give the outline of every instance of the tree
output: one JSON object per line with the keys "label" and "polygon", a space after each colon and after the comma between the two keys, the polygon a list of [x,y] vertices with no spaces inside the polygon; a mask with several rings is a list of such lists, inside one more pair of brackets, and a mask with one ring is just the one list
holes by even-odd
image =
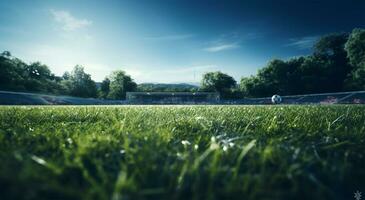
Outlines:
{"label": "tree", "polygon": [[15,90],[13,91],[25,89],[23,87],[23,78],[22,74],[24,70],[26,64],[22,62],[18,62],[19,60],[12,59],[7,55],[10,55],[10,53],[6,51],[4,51],[0,56],[0,89],[3,90]]}
{"label": "tree", "polygon": [[25,68],[25,82],[25,86],[26,90],[31,91],[48,92],[53,90],[52,86],[53,85],[49,83],[52,82],[51,77],[52,79],[50,68],[49,70],[48,66],[44,65],[39,62],[35,62],[28,65]]}
{"label": "tree", "polygon": [[314,54],[325,56],[330,56],[337,55],[335,56],[343,55],[341,56],[346,55],[346,50],[345,52],[344,48],[349,36],[348,33],[331,33],[333,34],[329,34],[322,37],[315,43],[314,48]]}
{"label": "tree", "polygon": [[11,56],[11,52],[5,51],[0,54],[0,67],[1,71],[0,76],[0,89],[3,90],[34,92],[50,93],[59,94],[62,90],[60,82],[61,78],[56,76],[52,74],[48,66],[44,65],[39,62],[35,62],[30,64],[25,63],[19,59]]}
{"label": "tree", "polygon": [[266,95],[271,95],[277,93],[281,94],[285,94],[286,93],[287,81],[287,72],[289,72],[288,66],[286,62],[278,59],[274,59],[264,68],[259,70],[258,75],[257,75],[261,81],[265,83],[266,91],[270,93]]}
{"label": "tree", "polygon": [[70,73],[66,71],[66,72],[63,73],[62,78],[62,79],[66,80],[70,80],[71,76],[71,74]]}
{"label": "tree", "polygon": [[108,95],[110,90],[110,80],[107,78],[105,78],[102,82],[100,88],[100,93],[99,97],[103,98],[103,99],[107,98]]}
{"label": "tree", "polygon": [[[65,79],[63,82],[63,85],[66,90],[69,94],[73,96],[84,97],[96,97],[97,95],[97,90],[95,82],[92,80],[90,74],[88,74],[84,72],[84,68],[81,66],[77,65],[70,74],[69,79]],[[63,76],[66,77],[68,76]]]}
{"label": "tree", "polygon": [[269,62],[267,66],[259,70],[257,76],[246,77],[241,79],[240,84],[240,89],[245,96],[255,97],[259,97],[270,96],[274,94],[288,95],[289,94],[296,94],[300,88],[300,83],[299,85],[300,78],[300,74],[299,70],[301,66],[305,59],[304,57],[297,57],[299,58],[294,58],[288,61],[278,60],[280,59],[275,59]]}
{"label": "tree", "polygon": [[321,59],[320,57],[316,56],[307,56],[299,67],[298,71],[299,71],[300,75],[296,81],[298,82],[298,94],[305,94],[312,93],[329,92],[327,87],[330,87],[331,83],[328,76],[327,77],[324,69],[328,68],[327,66],[328,64],[325,59]]}
{"label": "tree", "polygon": [[352,90],[365,90],[365,63],[360,64],[362,65],[356,67],[356,68],[348,77],[348,78],[345,83],[347,88],[347,89]]}
{"label": "tree", "polygon": [[264,86],[264,82],[260,80],[257,76],[253,76],[249,77],[245,77],[241,78],[240,85],[240,89],[244,97],[257,97],[266,96],[267,93],[264,88],[267,88]]}
{"label": "tree", "polygon": [[365,29],[354,29],[350,35],[348,40],[345,46],[345,50],[347,51],[348,57],[353,67],[353,68],[352,72],[348,75],[345,85],[347,89],[352,90],[364,90],[365,88]]}
{"label": "tree", "polygon": [[1,53],[1,57],[2,56],[10,58],[12,56],[10,52],[8,51],[3,51],[5,52]]}
{"label": "tree", "polygon": [[362,65],[365,61],[365,29],[354,29],[350,35],[348,40],[345,45],[345,49],[348,55],[350,62],[353,66],[358,66]]}
{"label": "tree", "polygon": [[204,91],[218,92],[221,96],[223,99],[231,95],[228,94],[230,94],[236,85],[236,81],[230,76],[219,71],[215,72],[209,72],[204,74],[203,77],[201,85],[201,89]]}
{"label": "tree", "polygon": [[125,73],[124,71],[120,70],[113,72],[110,77],[110,89],[109,93],[107,97],[111,99],[125,99],[126,97],[126,92],[136,91],[137,85],[130,76]]}
{"label": "tree", "polygon": [[324,88],[322,92],[336,92],[343,91],[344,87],[344,83],[348,74],[352,71],[353,67],[349,63],[348,55],[345,49],[345,46],[349,38],[349,34],[345,33],[333,33],[335,34],[330,34],[323,37],[315,44],[315,51],[313,56],[322,64],[317,66],[321,68],[322,74],[322,79],[327,81],[321,83]]}
{"label": "tree", "polygon": [[267,66],[259,70],[256,76],[242,79],[240,83],[240,90],[247,96],[270,96],[276,93],[284,95],[312,93],[329,92],[336,92],[343,91],[346,78],[353,68],[349,63],[345,49],[345,45],[349,34],[341,33],[327,35],[319,39],[317,43],[314,46],[314,51],[313,55],[304,57],[294,58],[288,61],[284,61],[276,59],[269,62]]}

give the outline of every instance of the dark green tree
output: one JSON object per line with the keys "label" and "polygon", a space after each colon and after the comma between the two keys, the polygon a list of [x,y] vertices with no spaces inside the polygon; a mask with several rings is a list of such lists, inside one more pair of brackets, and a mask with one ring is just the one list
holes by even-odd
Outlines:
{"label": "dark green tree", "polygon": [[23,91],[25,90],[24,85],[24,74],[23,74],[26,67],[26,64],[18,59],[12,58],[10,52],[4,51],[0,56],[0,89],[3,90]]}
{"label": "dark green tree", "polygon": [[137,85],[130,76],[125,73],[124,71],[120,70],[116,71],[114,71],[109,78],[110,80],[110,89],[109,93],[107,97],[111,99],[125,99],[126,97],[126,92],[131,92],[136,90],[137,86]]}
{"label": "dark green tree", "polygon": [[349,36],[347,33],[336,33],[334,34],[330,34],[323,37],[315,44],[314,48],[315,50],[313,55],[315,60],[321,64],[316,67],[321,67],[321,76],[317,76],[321,79],[320,84],[321,88],[320,92],[338,92],[344,90],[344,83],[348,74],[352,71],[353,67],[349,63],[348,55],[345,49],[345,46]]}
{"label": "dark green tree", "polygon": [[365,29],[354,29],[350,35],[348,40],[345,46],[345,50],[347,51],[348,57],[353,67],[352,71],[349,75],[346,81],[346,88],[350,90],[364,90],[365,88]]}
{"label": "dark green tree", "polygon": [[1,53],[1,57],[2,56],[9,58],[12,56],[10,52],[8,51],[3,51],[5,52]]}
{"label": "dark green tree", "polygon": [[28,65],[19,59],[12,56],[10,52],[6,51],[0,54],[0,89],[3,90],[19,91],[30,92],[37,92],[46,93],[57,94],[61,93],[62,89],[60,83],[62,77],[58,77],[51,73],[49,67],[39,62],[35,62]]}
{"label": "dark green tree", "polygon": [[[88,74],[84,72],[84,68],[82,66],[76,65],[70,75],[70,76],[62,82],[63,86],[68,93],[73,96],[84,97],[97,97],[97,90],[95,82],[92,80],[90,74]],[[66,77],[64,73],[64,78],[67,78],[67,75]]]}
{"label": "dark green tree", "polygon": [[347,53],[350,63],[354,66],[358,66],[362,65],[365,61],[365,29],[354,29],[350,35],[348,40],[345,45],[345,49]]}
{"label": "dark green tree", "polygon": [[100,86],[100,92],[99,97],[103,98],[103,99],[107,98],[108,95],[110,90],[110,82],[109,78],[105,78],[102,82]]}
{"label": "dark green tree", "polygon": [[218,92],[221,96],[221,98],[227,98],[231,95],[230,94],[235,87],[236,86],[236,82],[233,77],[230,76],[219,71],[215,71],[217,72],[209,72],[204,74],[202,79],[201,86],[201,90],[203,91]]}
{"label": "dark green tree", "polygon": [[348,77],[348,78],[345,83],[347,88],[350,90],[365,90],[365,63],[362,64],[356,67],[355,70],[351,72],[351,73]]}
{"label": "dark green tree", "polygon": [[48,92],[52,92],[53,89],[51,84],[52,80],[52,75],[50,70],[48,66],[44,65],[39,62],[35,62],[30,64],[25,67],[25,87],[27,91],[33,91]]}
{"label": "dark green tree", "polygon": [[288,61],[284,61],[276,59],[268,63],[267,66],[259,70],[257,75],[249,78],[243,78],[240,83],[240,87],[243,93],[247,96],[270,96],[276,93],[284,95],[329,92],[339,92],[344,90],[344,84],[347,76],[351,72],[352,68],[347,57],[347,53],[344,48],[349,34],[330,34],[319,39],[317,43],[314,46],[314,51],[313,55],[304,57],[294,58]]}
{"label": "dark green tree", "polygon": [[303,62],[299,67],[299,71],[300,75],[296,81],[298,82],[298,94],[318,93],[328,91],[328,85],[330,84],[329,79],[330,78],[325,75],[325,70],[323,69],[326,69],[328,64],[325,59],[321,59],[320,57],[316,56],[307,56]]}
{"label": "dark green tree", "polygon": [[300,89],[300,85],[298,82],[300,79],[300,74],[299,70],[301,66],[305,59],[303,56],[298,58],[294,58],[288,61],[284,61],[277,59],[270,61],[267,66],[259,70],[256,76],[247,77],[241,79],[240,84],[240,88],[245,96],[254,97],[259,97],[270,96],[274,94],[279,94],[283,95],[299,93]]}

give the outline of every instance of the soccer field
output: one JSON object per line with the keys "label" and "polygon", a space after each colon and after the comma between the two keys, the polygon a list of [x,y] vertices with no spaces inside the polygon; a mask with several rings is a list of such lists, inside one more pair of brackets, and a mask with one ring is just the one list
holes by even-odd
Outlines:
{"label": "soccer field", "polygon": [[0,107],[0,199],[194,199],[352,199],[356,190],[365,192],[365,106],[344,105],[321,106],[316,106],[72,106],[38,106]]}

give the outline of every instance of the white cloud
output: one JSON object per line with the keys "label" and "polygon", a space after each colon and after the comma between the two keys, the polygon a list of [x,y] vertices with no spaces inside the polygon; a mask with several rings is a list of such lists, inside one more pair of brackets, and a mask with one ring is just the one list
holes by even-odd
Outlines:
{"label": "white cloud", "polygon": [[308,36],[306,37],[290,39],[290,42],[284,46],[294,47],[303,50],[312,48],[313,46],[319,38],[319,36]]}
{"label": "white cloud", "polygon": [[207,47],[202,50],[209,52],[217,52],[235,49],[240,48],[242,43],[243,43],[250,40],[254,40],[262,37],[262,34],[254,32],[231,31],[220,35],[215,39],[207,43]]}
{"label": "white cloud", "polygon": [[204,49],[205,51],[212,52],[218,52],[228,50],[235,49],[240,47],[241,46],[236,43],[229,43],[225,44],[221,44],[212,46]]}
{"label": "white cloud", "polygon": [[55,21],[62,25],[62,29],[66,31],[71,31],[85,27],[92,25],[92,21],[85,19],[78,19],[76,18],[67,11],[57,10],[50,10],[51,13]]}

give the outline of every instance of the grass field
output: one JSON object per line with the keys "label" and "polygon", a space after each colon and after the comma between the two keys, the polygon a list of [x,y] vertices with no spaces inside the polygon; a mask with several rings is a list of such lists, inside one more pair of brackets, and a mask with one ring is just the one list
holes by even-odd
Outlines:
{"label": "grass field", "polygon": [[93,107],[0,107],[0,199],[190,199],[352,199],[355,191],[365,192],[365,106],[338,106],[153,106]]}

